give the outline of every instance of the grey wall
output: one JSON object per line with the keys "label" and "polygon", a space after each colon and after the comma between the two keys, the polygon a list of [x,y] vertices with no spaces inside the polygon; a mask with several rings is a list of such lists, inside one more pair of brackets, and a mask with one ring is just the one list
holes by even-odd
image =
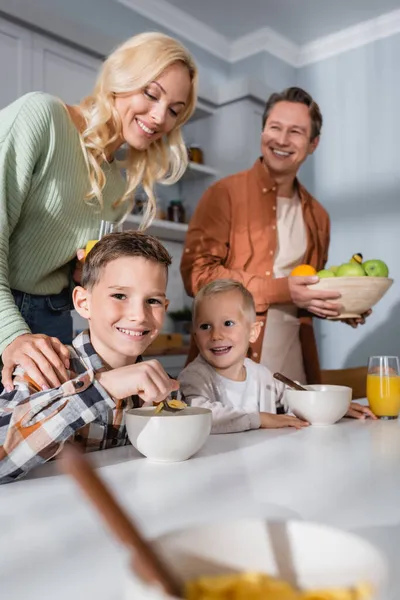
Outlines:
{"label": "grey wall", "polygon": [[330,253],[330,263],[346,262],[354,252],[361,251],[365,258],[380,258],[388,263],[395,282],[385,297],[376,307],[367,324],[355,331],[342,324],[319,322],[319,342],[323,366],[331,368],[364,364],[370,354],[400,354],[400,155],[398,149],[400,134],[399,108],[400,104],[400,82],[398,74],[398,64],[400,53],[400,36],[396,35],[300,69],[297,82],[312,93],[321,106],[325,121],[320,147],[302,173],[303,181],[329,211],[332,221],[332,237]]}
{"label": "grey wall", "polygon": [[231,76],[236,77],[250,76],[261,80],[269,87],[277,91],[283,90],[285,88],[296,84],[297,74],[297,69],[272,55],[266,52],[263,52],[239,61],[231,66]]}

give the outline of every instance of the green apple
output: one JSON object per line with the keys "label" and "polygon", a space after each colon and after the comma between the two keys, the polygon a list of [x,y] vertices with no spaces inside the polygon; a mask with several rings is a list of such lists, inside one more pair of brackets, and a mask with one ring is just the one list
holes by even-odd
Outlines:
{"label": "green apple", "polygon": [[389,273],[388,265],[381,260],[376,259],[372,260],[369,260],[363,263],[363,267],[367,275],[373,277],[388,277]]}
{"label": "green apple", "polygon": [[351,262],[340,265],[336,273],[336,277],[354,277],[365,276],[366,274],[363,267],[359,264],[355,262]]}
{"label": "green apple", "polygon": [[328,270],[335,274],[335,276],[339,267],[335,265],[328,267]]}
{"label": "green apple", "polygon": [[326,278],[335,277],[335,273],[331,270],[327,269],[321,269],[317,274],[319,278]]}

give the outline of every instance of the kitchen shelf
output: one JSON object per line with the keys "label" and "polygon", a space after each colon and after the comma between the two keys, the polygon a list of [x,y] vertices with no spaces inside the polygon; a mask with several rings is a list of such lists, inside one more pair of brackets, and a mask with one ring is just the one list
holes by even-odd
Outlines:
{"label": "kitchen shelf", "polygon": [[215,113],[215,109],[208,107],[204,102],[200,101],[198,101],[196,105],[196,108],[194,113],[190,119],[189,124],[190,122],[205,118],[212,116]]}
{"label": "kitchen shelf", "polygon": [[206,165],[193,162],[189,162],[188,167],[183,177],[187,179],[188,178],[193,178],[214,177],[218,177],[219,173],[211,167]]}
{"label": "kitchen shelf", "polygon": [[[188,225],[184,223],[177,223],[166,220],[155,219],[146,232],[163,240],[178,241],[183,242],[185,238],[188,229]],[[124,229],[137,229],[142,221],[142,216],[130,214],[124,222]]]}

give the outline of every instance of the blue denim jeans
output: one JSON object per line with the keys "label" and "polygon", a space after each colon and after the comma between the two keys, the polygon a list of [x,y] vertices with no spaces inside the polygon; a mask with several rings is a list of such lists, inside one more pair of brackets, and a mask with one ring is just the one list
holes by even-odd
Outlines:
{"label": "blue denim jeans", "polygon": [[64,344],[72,344],[73,328],[71,311],[73,307],[70,288],[66,288],[58,294],[45,296],[34,295],[22,292],[16,290],[12,290],[15,302],[22,316],[34,334],[39,334],[39,333],[58,338]]}

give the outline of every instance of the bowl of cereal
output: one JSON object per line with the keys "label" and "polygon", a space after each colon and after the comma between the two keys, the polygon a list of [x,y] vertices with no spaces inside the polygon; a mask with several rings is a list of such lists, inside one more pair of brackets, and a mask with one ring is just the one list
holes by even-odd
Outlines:
{"label": "bowl of cereal", "polygon": [[[275,600],[380,600],[385,592],[387,581],[387,564],[381,553],[367,541],[353,534],[319,524],[297,521],[270,521],[247,519],[230,522],[215,523],[205,526],[189,528],[162,536],[152,541],[153,547],[182,586],[183,592],[182,597],[188,600],[240,600],[250,598],[257,600],[268,598]],[[157,589],[148,586],[133,576],[129,576],[124,600],[159,600],[172,597],[164,595]]]}
{"label": "bowl of cereal", "polygon": [[199,451],[206,441],[211,431],[212,421],[212,412],[208,409],[188,406],[175,412],[164,410],[157,412],[156,407],[145,407],[127,410],[125,416],[127,431],[130,441],[137,450],[151,461],[167,463],[185,461]]}

